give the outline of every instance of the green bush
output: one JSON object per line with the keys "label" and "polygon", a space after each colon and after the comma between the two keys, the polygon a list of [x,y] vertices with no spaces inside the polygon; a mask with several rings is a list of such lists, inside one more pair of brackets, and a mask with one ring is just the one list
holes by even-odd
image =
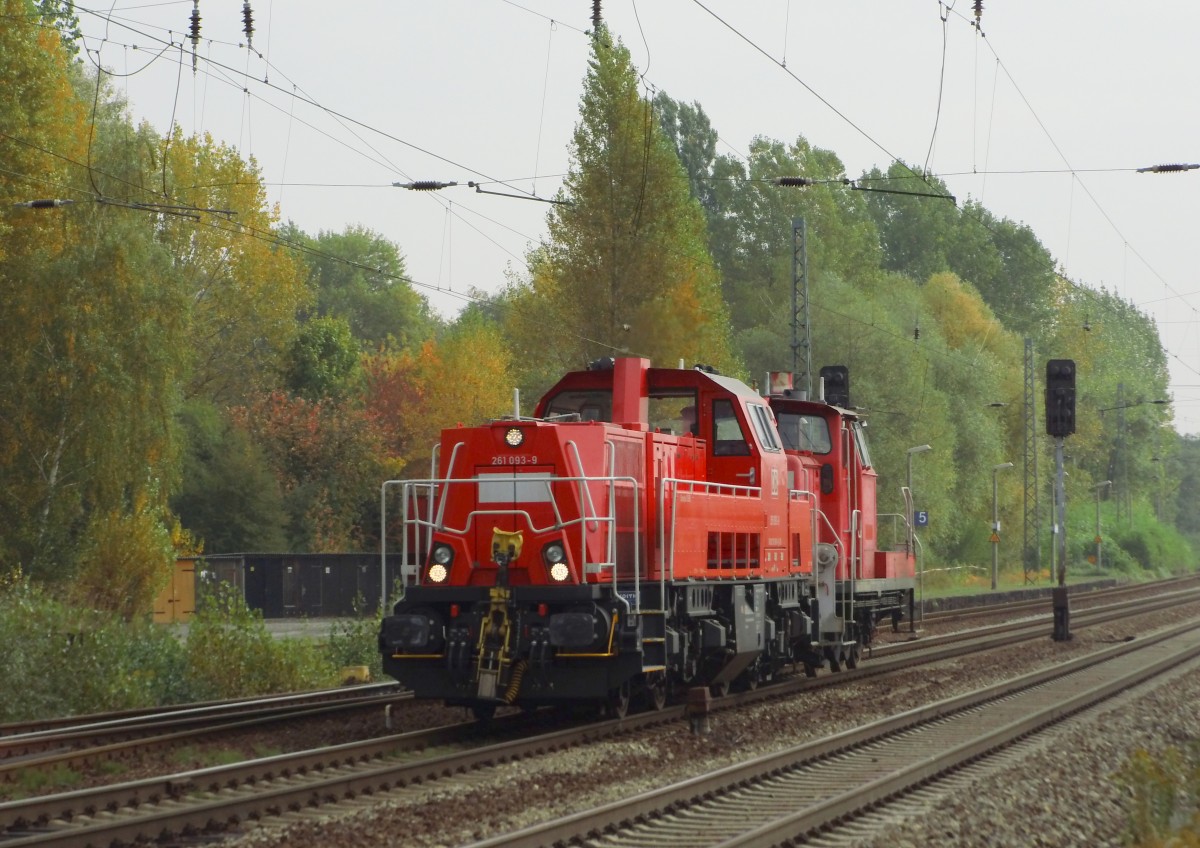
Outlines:
{"label": "green bush", "polygon": [[[1114,563],[1124,565],[1128,573],[1151,577],[1164,576],[1193,568],[1194,555],[1188,542],[1174,527],[1159,523],[1147,508],[1140,506],[1134,509],[1132,518],[1118,523],[1109,531],[1109,535],[1116,544],[1106,546],[1104,555],[1107,563],[1111,554]],[[1126,554],[1128,559],[1121,557],[1120,553]],[[1114,551],[1119,546],[1120,552]]]}
{"label": "green bush", "polygon": [[5,685],[0,688],[0,722],[159,705],[187,699],[190,694],[185,682],[183,649],[173,631],[140,619],[128,623],[116,614],[68,606],[18,572],[0,583],[0,644],[5,645]]}
{"label": "green bush", "polygon": [[205,595],[184,642],[179,627],[157,625],[145,619],[127,621],[117,614],[71,606],[19,573],[0,580],[0,644],[5,645],[4,687],[0,687],[0,722],[6,722],[273,693],[316,689],[338,684],[338,669],[350,665],[367,665],[376,679],[382,675],[376,643],[378,616],[334,625],[327,641],[276,638],[268,631],[260,613],[247,609],[241,598],[226,586]]}
{"label": "green bush", "polygon": [[247,609],[243,600],[229,584],[219,583],[214,590],[204,592],[196,614],[189,626],[186,651],[189,686],[197,699],[218,699],[321,688],[337,683],[337,669],[320,647],[302,639],[277,639],[268,631],[260,611]]}
{"label": "green bush", "polygon": [[360,617],[350,620],[339,620],[332,624],[325,647],[329,662],[338,669],[350,666],[367,666],[371,679],[377,681],[383,679],[382,659],[378,646],[378,636],[382,613],[371,616],[362,617],[363,600],[360,596],[354,603],[354,610]]}
{"label": "green bush", "polygon": [[1135,846],[1200,846],[1200,743],[1194,740],[1181,748],[1171,748],[1155,754],[1142,750],[1135,751],[1113,776],[1127,791],[1127,818],[1126,843]]}

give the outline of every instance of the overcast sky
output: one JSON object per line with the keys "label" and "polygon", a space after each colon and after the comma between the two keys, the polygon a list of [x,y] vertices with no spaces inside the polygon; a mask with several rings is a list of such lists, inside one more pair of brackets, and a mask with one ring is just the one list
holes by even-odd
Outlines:
{"label": "overcast sky", "polygon": [[[1200,4],[1177,0],[1156,4],[1058,0],[984,0],[980,31],[974,27],[974,3],[940,4],[934,0],[602,0],[602,15],[652,89],[703,107],[722,140],[719,153],[743,155],[756,134],[788,142],[800,135],[840,156],[850,177],[898,158],[941,175],[957,197],[980,199],[994,214],[1030,225],[1072,281],[1094,288],[1106,286],[1156,318],[1170,363],[1176,427],[1200,433],[1200,231],[1200,171],[1169,174],[1136,173],[1134,169],[1163,163],[1200,162]],[[187,133],[206,132],[255,158],[281,214],[311,233],[363,224],[398,244],[416,285],[445,316],[458,312],[469,289],[497,290],[508,267],[523,272],[526,249],[544,234],[545,203],[475,192],[468,180],[494,192],[552,197],[565,170],[589,52],[592,0],[365,0],[354,3],[251,0],[255,31],[248,51],[238,0],[198,0],[202,20],[195,72],[188,32],[192,1],[78,8],[89,54],[115,75],[136,117],[164,131],[173,118]],[[458,181],[459,186],[434,193],[413,193],[390,184],[412,180]],[[1075,356],[1073,351],[1038,351],[1038,359]],[[1137,386],[1126,386],[1128,400],[1144,397]]]}

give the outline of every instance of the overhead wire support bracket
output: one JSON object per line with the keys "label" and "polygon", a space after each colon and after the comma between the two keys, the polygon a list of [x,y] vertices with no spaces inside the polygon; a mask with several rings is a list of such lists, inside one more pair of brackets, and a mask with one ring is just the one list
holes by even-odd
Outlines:
{"label": "overhead wire support bracket", "polygon": [[852,190],[865,192],[882,193],[918,197],[926,197],[947,200],[957,206],[957,200],[955,195],[929,192],[911,192],[861,186],[853,181],[848,181],[847,184]]}
{"label": "overhead wire support bracket", "polygon": [[493,191],[483,189],[479,183],[472,181],[467,186],[475,188],[476,193],[480,193],[518,199],[529,200],[553,204],[564,205],[574,205],[571,201],[548,198],[544,198],[537,196]]}

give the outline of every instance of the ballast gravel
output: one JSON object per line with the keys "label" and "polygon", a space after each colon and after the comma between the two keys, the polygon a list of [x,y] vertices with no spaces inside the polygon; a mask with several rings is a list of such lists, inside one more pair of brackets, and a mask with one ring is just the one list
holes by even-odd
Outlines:
{"label": "ballast gravel", "polygon": [[[926,667],[905,684],[865,681],[713,715],[711,734],[695,737],[684,723],[415,786],[298,815],[286,824],[269,824],[229,836],[222,844],[239,848],[286,845],[302,848],[339,848],[343,846],[461,846],[657,788],[743,760],[823,736],[1086,654],[1158,627],[1200,616],[1195,605],[1103,627],[1077,631],[1070,642],[1039,641]],[[926,792],[902,812],[878,812],[876,836],[826,843],[881,848],[924,848],[928,846],[1125,846],[1127,792],[1114,775],[1136,749],[1158,754],[1200,736],[1200,672],[1195,667],[1159,685],[1142,687],[1043,734],[999,762],[953,780],[953,790]]]}

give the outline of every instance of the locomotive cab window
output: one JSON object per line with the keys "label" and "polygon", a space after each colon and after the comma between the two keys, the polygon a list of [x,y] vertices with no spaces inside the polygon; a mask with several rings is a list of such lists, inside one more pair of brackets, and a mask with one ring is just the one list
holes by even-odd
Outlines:
{"label": "locomotive cab window", "polygon": [[727,399],[715,399],[712,406],[713,454],[720,456],[751,456],[750,445],[739,421],[731,401]]}
{"label": "locomotive cab window", "polygon": [[827,422],[823,417],[789,412],[780,412],[778,416],[779,430],[785,449],[810,452],[819,455],[829,454],[832,449],[832,443]]}
{"label": "locomotive cab window", "polygon": [[873,466],[870,456],[864,425],[856,421],[853,425],[854,438],[857,446],[861,462],[864,467],[871,467]]}
{"label": "locomotive cab window", "polygon": [[580,421],[611,421],[612,397],[611,392],[606,390],[577,390],[561,392],[550,400],[546,407],[546,418],[550,420],[568,418],[576,415]]}
{"label": "locomotive cab window", "polygon": [[698,435],[696,404],[696,393],[692,391],[652,391],[648,400],[648,417],[651,430],[679,435],[688,433]]}
{"label": "locomotive cab window", "polygon": [[781,448],[774,419],[768,406],[757,404],[753,404],[748,407],[760,444],[764,450],[771,452],[779,452]]}

